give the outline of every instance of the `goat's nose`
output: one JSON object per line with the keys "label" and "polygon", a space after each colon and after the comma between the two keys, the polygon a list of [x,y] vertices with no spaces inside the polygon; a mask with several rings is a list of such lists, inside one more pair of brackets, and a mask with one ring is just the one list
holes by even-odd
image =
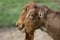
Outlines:
{"label": "goat's nose", "polygon": [[20,23],[16,23],[16,27],[19,27]]}
{"label": "goat's nose", "polygon": [[24,28],[24,25],[22,24],[18,25],[16,25],[20,31]]}

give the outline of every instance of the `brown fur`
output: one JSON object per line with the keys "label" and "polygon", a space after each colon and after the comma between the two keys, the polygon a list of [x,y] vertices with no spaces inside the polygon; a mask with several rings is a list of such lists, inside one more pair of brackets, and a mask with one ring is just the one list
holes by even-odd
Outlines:
{"label": "brown fur", "polygon": [[[35,3],[34,4],[32,3],[27,4],[30,6],[26,6],[25,5],[24,10],[17,23],[19,25],[20,25],[24,24],[25,26],[25,31],[26,37],[25,35],[25,40],[33,40],[34,38],[34,31],[37,29],[41,28],[43,26],[46,28],[49,35],[55,39],[53,40],[60,40],[60,24],[59,26],[60,22],[60,12],[59,12],[52,10],[46,6],[44,5],[38,5],[37,8],[38,6],[38,10],[33,7],[36,6]],[[33,15],[33,17],[29,18],[29,15]],[[30,12],[28,11],[33,10]],[[34,17],[34,15],[35,15],[35,16]],[[40,17],[40,18],[39,19],[39,17]],[[22,26],[22,28],[23,28],[23,27]],[[19,29],[20,29],[20,28],[19,27]]]}
{"label": "brown fur", "polygon": [[[27,35],[25,36],[25,40],[33,40],[34,39],[34,31],[35,31],[35,29],[37,29],[39,26],[37,24],[39,24],[39,22],[40,20],[38,20],[38,17],[35,16],[37,15],[37,7],[36,7],[36,3],[34,2],[29,3],[24,7],[24,10],[18,21],[17,21],[17,25],[21,25],[24,24],[24,27],[18,26],[19,30],[22,30],[21,28],[24,28],[25,27],[25,34]],[[29,15],[33,16],[33,18],[30,18]],[[30,10],[32,10],[31,12]],[[36,14],[34,15],[34,14]],[[41,24],[43,24],[41,23]],[[37,25],[35,26],[35,25]],[[29,11],[30,11],[30,12]],[[29,18],[28,17],[29,17]],[[37,20],[36,19],[37,19]],[[36,26],[37,26],[37,27]]]}
{"label": "brown fur", "polygon": [[[25,19],[26,21],[25,21],[25,29],[26,29],[26,33],[28,33],[26,34],[26,38],[27,40],[33,40],[34,37],[34,32],[35,30],[40,28],[41,29],[41,27],[43,27],[44,26],[48,30],[46,32],[48,32],[48,34],[55,40],[60,40],[60,25],[59,24],[60,24],[60,12],[59,11],[55,11],[49,8],[47,6],[44,5],[39,5],[39,6],[37,6],[38,7],[38,11],[35,11],[35,12],[37,12],[37,14],[33,13],[34,11],[32,10],[33,12],[28,15],[32,15],[33,14],[33,15],[36,15],[36,17],[34,17],[34,20],[33,20],[30,18],[30,19],[27,18],[27,19]],[[27,34],[30,34],[27,36]],[[39,18],[40,17],[40,18]],[[45,30],[44,31],[45,31]],[[32,34],[33,34],[33,35]],[[31,36],[30,36],[31,35]]]}
{"label": "brown fur", "polygon": [[[54,40],[60,40],[60,12],[59,11],[55,11],[51,9],[44,5],[40,5],[39,10],[39,17],[44,20],[44,24],[46,25],[42,25],[46,27],[48,34],[52,37],[53,37]],[[40,16],[44,15],[43,16],[43,17]]]}
{"label": "brown fur", "polygon": [[24,21],[29,10],[35,7],[36,3],[34,2],[31,2],[27,3],[23,9],[23,11],[18,20],[16,24],[19,30],[22,30],[24,27]]}
{"label": "brown fur", "polygon": [[[35,30],[40,28],[40,24],[42,27],[43,23],[42,25],[43,22],[39,22],[41,21],[38,16],[38,10],[34,8],[30,10],[29,11],[27,15],[29,16],[26,16],[26,18],[24,22],[25,27],[26,39],[27,40],[33,40],[34,38],[34,32]],[[34,14],[35,14],[35,15],[34,16]]]}

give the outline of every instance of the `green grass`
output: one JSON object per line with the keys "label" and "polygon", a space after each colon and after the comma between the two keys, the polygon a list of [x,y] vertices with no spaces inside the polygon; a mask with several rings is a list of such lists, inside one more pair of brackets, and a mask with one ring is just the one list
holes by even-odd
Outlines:
{"label": "green grass", "polygon": [[[19,16],[23,9],[23,6],[28,2],[32,0],[0,0],[0,28],[3,27],[1,28],[6,27],[14,27],[17,20]],[[51,1],[53,0],[35,0],[36,2],[45,4],[49,6],[51,8],[55,10],[60,10],[60,5],[57,5],[59,4],[60,4],[59,2],[60,2],[59,0]],[[56,3],[57,1],[57,4]]]}

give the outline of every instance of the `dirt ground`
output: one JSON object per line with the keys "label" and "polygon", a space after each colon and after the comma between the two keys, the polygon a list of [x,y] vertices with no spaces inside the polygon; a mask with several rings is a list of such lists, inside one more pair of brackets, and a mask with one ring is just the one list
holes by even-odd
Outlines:
{"label": "dirt ground", "polygon": [[[24,38],[25,34],[21,32],[16,28],[2,28],[4,29],[0,29],[0,40],[24,40]],[[47,33],[43,32],[39,29],[37,31],[36,29],[34,36],[34,40],[53,40]]]}

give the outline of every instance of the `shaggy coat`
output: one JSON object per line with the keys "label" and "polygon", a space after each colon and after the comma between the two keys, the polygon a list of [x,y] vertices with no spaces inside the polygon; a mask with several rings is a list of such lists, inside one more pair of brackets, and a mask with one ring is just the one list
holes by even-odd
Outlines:
{"label": "shaggy coat", "polygon": [[[22,29],[24,29],[24,21],[29,10],[35,7],[36,5],[36,3],[34,2],[30,2],[28,3],[24,6],[23,11],[16,23],[16,25],[21,32]],[[23,31],[24,31],[25,30],[23,30]]]}
{"label": "shaggy coat", "polygon": [[[22,14],[18,20],[17,23],[17,27],[18,25],[19,30],[26,29],[24,30],[26,35],[25,36],[25,40],[33,40],[34,38],[34,31],[39,28],[40,23],[42,24],[40,21],[39,23],[40,20],[37,14],[39,14],[36,12],[38,12],[37,8],[37,4],[35,2],[31,2],[27,4],[24,8],[24,10]],[[35,14],[35,15],[34,16],[34,14]],[[37,26],[37,24],[38,24],[38,25]]]}
{"label": "shaggy coat", "polygon": [[[34,32],[35,30],[40,28],[40,26],[43,26],[43,23],[40,19],[38,13],[38,9],[36,8],[34,8],[30,10],[29,11],[27,15],[25,20],[24,21],[25,28],[26,38],[25,40],[33,40],[34,38]],[[41,21],[41,22],[40,23],[40,21]]]}
{"label": "shaggy coat", "polygon": [[48,34],[52,37],[53,37],[54,40],[60,40],[60,11],[55,11],[51,9],[44,5],[39,5],[39,17],[44,20],[44,24],[43,27],[44,25],[47,30]]}

